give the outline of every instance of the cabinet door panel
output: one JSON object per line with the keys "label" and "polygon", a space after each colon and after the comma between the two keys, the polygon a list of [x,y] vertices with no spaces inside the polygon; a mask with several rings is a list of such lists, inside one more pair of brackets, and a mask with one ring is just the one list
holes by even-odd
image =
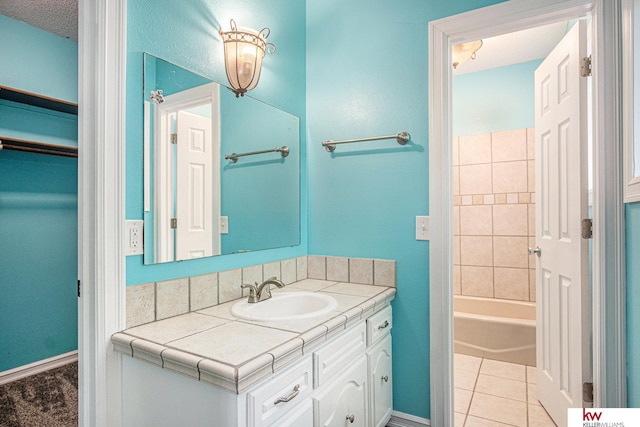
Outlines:
{"label": "cabinet door panel", "polygon": [[314,400],[314,410],[315,426],[331,427],[360,426],[364,427],[368,426],[368,400],[366,383],[367,377],[367,358],[362,354],[352,366],[330,384],[326,384],[325,390],[320,393]]}
{"label": "cabinet door panel", "polygon": [[376,427],[384,427],[390,418],[393,404],[392,381],[392,366],[391,343],[391,336],[387,335],[383,340],[368,352],[369,364],[369,378],[371,393],[371,397],[370,404],[372,408],[371,414],[373,418],[372,425]]}

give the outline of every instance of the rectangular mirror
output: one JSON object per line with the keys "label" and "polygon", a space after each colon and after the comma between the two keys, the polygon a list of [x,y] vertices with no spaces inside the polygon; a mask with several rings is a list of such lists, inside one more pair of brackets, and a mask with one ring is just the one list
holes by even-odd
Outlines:
{"label": "rectangular mirror", "polygon": [[[238,98],[224,86],[168,62],[145,53],[144,62],[143,106],[144,110],[144,263],[151,264],[298,245],[300,241],[300,191],[299,118],[248,96]],[[237,154],[236,160],[229,158],[232,154]]]}

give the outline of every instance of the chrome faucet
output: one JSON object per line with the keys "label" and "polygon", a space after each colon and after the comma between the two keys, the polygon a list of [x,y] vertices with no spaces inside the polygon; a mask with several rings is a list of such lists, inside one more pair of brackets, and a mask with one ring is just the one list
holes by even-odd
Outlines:
{"label": "chrome faucet", "polygon": [[285,286],[283,282],[279,280],[274,276],[264,281],[263,283],[259,284],[255,281],[255,285],[247,284],[240,285],[243,288],[248,288],[249,292],[248,303],[255,303],[263,301],[272,297],[270,285],[275,285],[279,288],[284,288]]}

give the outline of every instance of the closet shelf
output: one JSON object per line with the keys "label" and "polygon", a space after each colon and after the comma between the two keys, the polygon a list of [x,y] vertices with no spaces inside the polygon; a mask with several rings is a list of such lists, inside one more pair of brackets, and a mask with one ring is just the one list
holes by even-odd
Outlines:
{"label": "closet shelf", "polygon": [[78,105],[74,103],[28,92],[5,86],[0,85],[0,99],[16,102],[65,113],[76,115],[78,115]]}

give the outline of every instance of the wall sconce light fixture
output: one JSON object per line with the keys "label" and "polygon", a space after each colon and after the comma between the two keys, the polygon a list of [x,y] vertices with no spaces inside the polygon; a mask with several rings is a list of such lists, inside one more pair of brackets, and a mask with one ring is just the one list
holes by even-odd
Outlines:
{"label": "wall sconce light fixture", "polygon": [[483,44],[483,40],[479,40],[470,42],[456,45],[452,46],[453,65],[454,70],[459,65],[465,62],[470,59],[475,59],[477,51],[481,48]]}
{"label": "wall sconce light fixture", "polygon": [[233,18],[230,22],[231,30],[227,32],[220,30],[220,34],[224,43],[225,65],[228,80],[232,87],[236,97],[243,96],[248,91],[256,87],[259,81],[262,66],[262,62],[265,52],[272,54],[276,49],[274,44],[266,42],[271,30],[266,27],[259,31],[248,29],[238,29]]}

